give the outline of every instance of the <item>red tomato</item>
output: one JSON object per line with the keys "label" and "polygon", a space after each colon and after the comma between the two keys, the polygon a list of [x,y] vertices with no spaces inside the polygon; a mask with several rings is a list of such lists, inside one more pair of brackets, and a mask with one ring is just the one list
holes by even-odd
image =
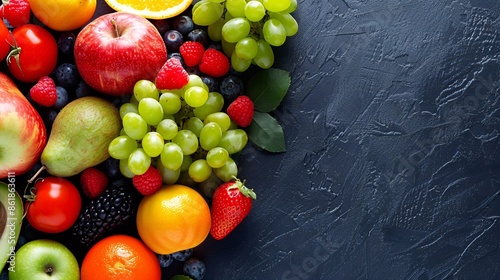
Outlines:
{"label": "red tomato", "polygon": [[12,33],[17,51],[7,57],[8,68],[13,76],[20,81],[24,82],[33,83],[43,76],[48,76],[53,70],[57,63],[57,59],[58,49],[56,40],[49,31],[40,26],[32,24],[26,24],[15,28]]}
{"label": "red tomato", "polygon": [[0,20],[0,60],[1,60],[5,59],[10,51],[11,47],[12,44],[13,46],[13,41],[12,36],[8,29],[3,21],[4,20]]}
{"label": "red tomato", "polygon": [[27,207],[27,212],[26,216],[30,224],[36,229],[42,232],[51,233],[60,233],[70,228],[76,222],[81,210],[81,197],[77,187],[68,180],[60,177],[50,176],[36,182],[34,192],[36,196],[34,200]]}

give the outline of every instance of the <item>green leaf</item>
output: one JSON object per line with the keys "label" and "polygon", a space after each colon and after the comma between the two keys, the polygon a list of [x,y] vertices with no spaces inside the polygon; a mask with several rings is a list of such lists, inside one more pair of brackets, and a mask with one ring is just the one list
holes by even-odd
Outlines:
{"label": "green leaf", "polygon": [[276,119],[269,114],[261,112],[255,111],[254,116],[252,122],[248,128],[247,134],[252,142],[259,147],[267,151],[277,153],[286,151],[286,148],[283,130],[281,126]]}
{"label": "green leaf", "polygon": [[255,74],[249,79],[246,93],[254,103],[255,110],[262,112],[270,112],[276,109],[282,101],[288,90],[291,82],[291,78],[289,72],[287,71],[274,68],[262,70]]}

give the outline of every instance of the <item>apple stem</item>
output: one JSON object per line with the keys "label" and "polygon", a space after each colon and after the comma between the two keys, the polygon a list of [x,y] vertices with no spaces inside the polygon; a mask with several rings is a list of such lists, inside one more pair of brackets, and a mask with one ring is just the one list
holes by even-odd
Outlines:
{"label": "apple stem", "polygon": [[120,34],[117,23],[116,23],[115,19],[111,19],[111,22],[115,30],[116,36],[116,37],[120,37]]}

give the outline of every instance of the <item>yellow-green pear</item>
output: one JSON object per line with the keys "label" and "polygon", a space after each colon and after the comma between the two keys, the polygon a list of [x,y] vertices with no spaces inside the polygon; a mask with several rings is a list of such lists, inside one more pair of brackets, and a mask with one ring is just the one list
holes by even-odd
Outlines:
{"label": "yellow-green pear", "polygon": [[54,176],[65,177],[76,175],[85,169],[96,165],[104,161],[109,157],[108,146],[113,139],[118,136],[122,127],[122,124],[118,109],[110,102],[99,97],[87,96],[75,100],[66,105],[59,113],[54,121],[48,142],[41,156],[41,162],[45,167],[49,174]]}

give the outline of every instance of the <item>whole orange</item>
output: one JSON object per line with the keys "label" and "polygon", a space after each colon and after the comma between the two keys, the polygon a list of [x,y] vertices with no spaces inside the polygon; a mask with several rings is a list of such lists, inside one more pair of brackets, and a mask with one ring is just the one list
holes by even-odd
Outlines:
{"label": "whole orange", "polygon": [[187,186],[175,184],[177,185],[166,185],[156,192],[143,198],[138,208],[136,222],[138,231],[141,238],[150,249],[159,254],[168,254],[195,247],[204,241],[209,234],[211,223],[210,209],[204,198],[195,190]]}
{"label": "whole orange", "polygon": [[50,28],[59,31],[70,31],[81,27],[87,23],[92,17],[96,9],[97,1],[95,0],[30,0],[30,6],[33,13],[41,22]]}
{"label": "whole orange", "polygon": [[84,259],[81,268],[81,280],[138,280],[142,279],[155,280],[161,279],[161,270],[159,262],[155,254],[141,241],[133,237],[126,235],[113,235],[103,239],[91,247]]}

